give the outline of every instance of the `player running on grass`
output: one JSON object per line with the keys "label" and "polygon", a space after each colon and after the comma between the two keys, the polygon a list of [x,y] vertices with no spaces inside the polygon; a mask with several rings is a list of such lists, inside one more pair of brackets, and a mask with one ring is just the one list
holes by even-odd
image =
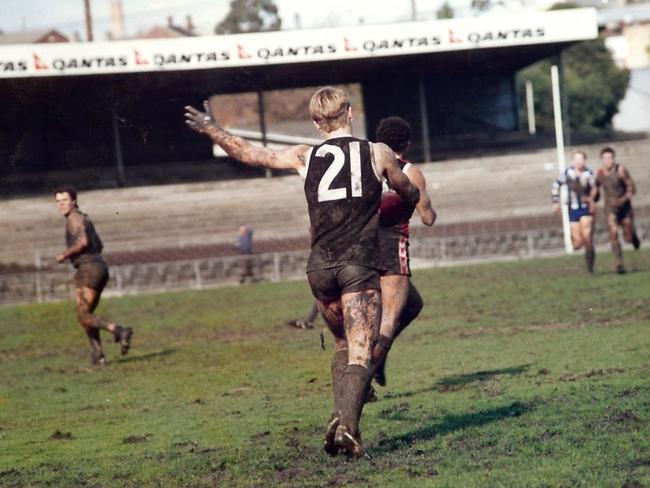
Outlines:
{"label": "player running on grass", "polygon": [[559,215],[561,209],[560,194],[561,185],[567,185],[568,191],[568,198],[569,216],[572,244],[575,251],[585,247],[585,256],[587,271],[593,274],[595,258],[595,252],[593,240],[595,206],[592,200],[598,196],[596,192],[592,197],[592,190],[595,186],[595,176],[592,170],[586,167],[587,154],[582,151],[574,151],[572,157],[572,165],[566,169],[562,175],[552,183],[552,191],[553,211]]}
{"label": "player running on grass", "polygon": [[[418,291],[410,281],[409,232],[409,224],[411,213],[405,207],[400,196],[385,181],[380,208],[379,237],[381,253],[381,264],[380,279],[382,295],[382,315],[379,336],[373,350],[373,362],[375,366],[374,379],[382,386],[386,385],[385,367],[387,355],[395,339],[419,314],[423,306],[423,301]],[[437,218],[426,191],[426,181],[421,171],[404,158],[410,144],[411,130],[409,123],[401,117],[388,117],[380,121],[376,131],[376,141],[387,145],[394,151],[399,165],[403,172],[419,190],[420,196],[416,209],[422,223],[431,227]]]}
{"label": "player running on grass", "polygon": [[62,263],[68,258],[76,269],[74,277],[76,288],[76,307],[78,321],[85,330],[92,348],[91,357],[92,364],[105,364],[105,358],[100,337],[100,330],[105,330],[113,334],[115,342],[120,342],[122,356],[127,354],[130,348],[133,329],[129,327],[124,327],[93,314],[98,304],[103,290],[109,278],[107,266],[101,255],[103,245],[89,217],[80,211],[77,204],[77,193],[73,190],[67,188],[55,191],[56,203],[59,211],[66,219],[65,238],[67,249],[56,257],[57,262]]}
{"label": "player running on grass", "polygon": [[631,203],[631,198],[636,192],[636,188],[628,169],[616,162],[614,149],[610,147],[605,147],[600,154],[603,165],[598,169],[592,195],[595,195],[601,186],[604,191],[605,208],[610,236],[611,247],[615,257],[617,273],[622,274],[626,272],[623,262],[623,253],[618,234],[618,226],[622,228],[625,242],[631,243],[635,249],[639,249],[641,243],[637,235],[634,223],[634,215]]}
{"label": "player running on grass", "polygon": [[212,116],[207,101],[204,113],[190,106],[186,107],[186,123],[192,129],[208,136],[230,156],[244,163],[278,169],[294,169],[302,175],[311,225],[311,251],[307,266],[308,281],[323,316],[335,339],[335,351],[332,363],[332,378],[334,398],[334,413],[326,429],[325,450],[332,455],[343,452],[352,457],[359,457],[365,454],[360,435],[359,422],[372,374],[372,348],[379,326],[381,311],[381,300],[378,267],[379,246],[377,232],[382,176],[386,178],[412,209],[419,199],[419,191],[402,172],[391,149],[380,142],[375,144],[352,136],[352,110],[349,97],[344,91],[331,87],[321,87],[310,99],[310,113],[316,128],[326,139],[315,147],[299,145],[282,150],[274,150],[253,145],[219,127]]}

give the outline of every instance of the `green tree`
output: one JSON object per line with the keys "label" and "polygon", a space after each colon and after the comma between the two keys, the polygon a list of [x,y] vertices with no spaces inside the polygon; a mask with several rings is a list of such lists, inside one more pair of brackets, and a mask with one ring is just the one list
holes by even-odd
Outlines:
{"label": "green tree", "polygon": [[230,34],[280,30],[281,26],[281,19],[278,14],[278,9],[273,0],[231,0],[229,13],[226,16],[215,28],[215,34]]}
{"label": "green tree", "polygon": [[454,11],[453,9],[448,2],[449,1],[445,1],[441,7],[437,10],[436,15],[437,19],[450,19],[454,17]]}
{"label": "green tree", "polygon": [[[613,117],[618,111],[619,103],[625,95],[629,81],[629,70],[617,68],[610,52],[606,47],[603,38],[579,43],[565,50],[563,56],[565,98],[568,102],[569,123],[572,130],[583,133],[594,133],[610,130]],[[542,133],[553,133],[554,126],[550,69],[552,64],[556,64],[557,60],[545,59],[519,72],[518,81],[519,92],[523,94],[525,81],[530,80],[534,86],[536,123],[538,130]]]}

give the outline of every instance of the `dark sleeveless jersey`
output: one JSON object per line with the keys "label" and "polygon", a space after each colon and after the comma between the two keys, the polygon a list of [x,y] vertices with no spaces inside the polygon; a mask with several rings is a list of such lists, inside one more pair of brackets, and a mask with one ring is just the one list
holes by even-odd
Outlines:
{"label": "dark sleeveless jersey", "polygon": [[[75,267],[83,263],[97,261],[102,261],[101,253],[103,249],[103,244],[94,227],[93,223],[87,215],[77,209],[71,211],[81,215],[84,228],[88,241],[87,247],[79,254],[70,257],[70,260]],[[71,229],[69,217],[66,223],[65,238],[66,244],[69,249],[76,241],[77,236]]]}
{"label": "dark sleeveless jersey", "polygon": [[[379,222],[380,230],[380,237],[385,234],[392,235],[399,235],[405,237],[409,237],[409,223],[411,216],[409,215],[405,215],[395,221],[391,219],[386,219],[382,218],[382,210],[386,213],[390,209],[386,208],[390,205],[390,199],[385,197],[388,192],[397,195],[395,191],[390,186],[387,180],[384,180],[382,198],[380,206],[380,218]],[[412,164],[408,161],[397,156],[397,160],[401,170],[403,171]]]}
{"label": "dark sleeveless jersey", "polygon": [[307,202],[311,226],[312,248],[307,267],[307,271],[331,268],[343,265],[357,265],[375,268],[379,266],[379,252],[377,231],[378,223],[378,212],[382,186],[375,173],[371,159],[369,142],[352,137],[340,137],[327,140],[312,149],[305,178],[304,189]]}
{"label": "dark sleeveless jersey", "polygon": [[618,206],[618,199],[622,197],[627,191],[627,187],[624,181],[619,174],[619,165],[616,163],[612,171],[608,171],[604,168],[600,168],[598,171],[596,180],[599,186],[603,186],[605,197],[605,207],[611,209],[616,209]]}

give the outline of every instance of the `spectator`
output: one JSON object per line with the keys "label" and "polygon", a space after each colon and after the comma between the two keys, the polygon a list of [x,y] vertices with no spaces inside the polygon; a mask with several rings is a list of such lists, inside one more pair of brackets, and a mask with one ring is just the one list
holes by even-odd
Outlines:
{"label": "spectator", "polygon": [[240,284],[243,284],[247,278],[252,282],[256,281],[255,275],[253,270],[252,245],[252,240],[253,230],[248,224],[243,224],[239,227],[237,245],[240,255],[245,256],[243,260],[243,271],[240,280]]}

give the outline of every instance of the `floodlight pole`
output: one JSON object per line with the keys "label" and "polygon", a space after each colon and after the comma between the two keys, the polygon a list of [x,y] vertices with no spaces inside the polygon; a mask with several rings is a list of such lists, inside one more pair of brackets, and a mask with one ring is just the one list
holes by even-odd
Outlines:
{"label": "floodlight pole", "polygon": [[[558,168],[560,174],[563,174],[566,168],[564,140],[564,135],[562,117],[562,111],[558,67],[554,64],[551,68],[554,120],[555,124],[556,143]],[[573,246],[571,240],[570,226],[568,213],[567,196],[567,189],[566,185],[561,185],[560,192],[560,207],[562,218],[564,241],[566,251],[569,255],[573,254]]]}

